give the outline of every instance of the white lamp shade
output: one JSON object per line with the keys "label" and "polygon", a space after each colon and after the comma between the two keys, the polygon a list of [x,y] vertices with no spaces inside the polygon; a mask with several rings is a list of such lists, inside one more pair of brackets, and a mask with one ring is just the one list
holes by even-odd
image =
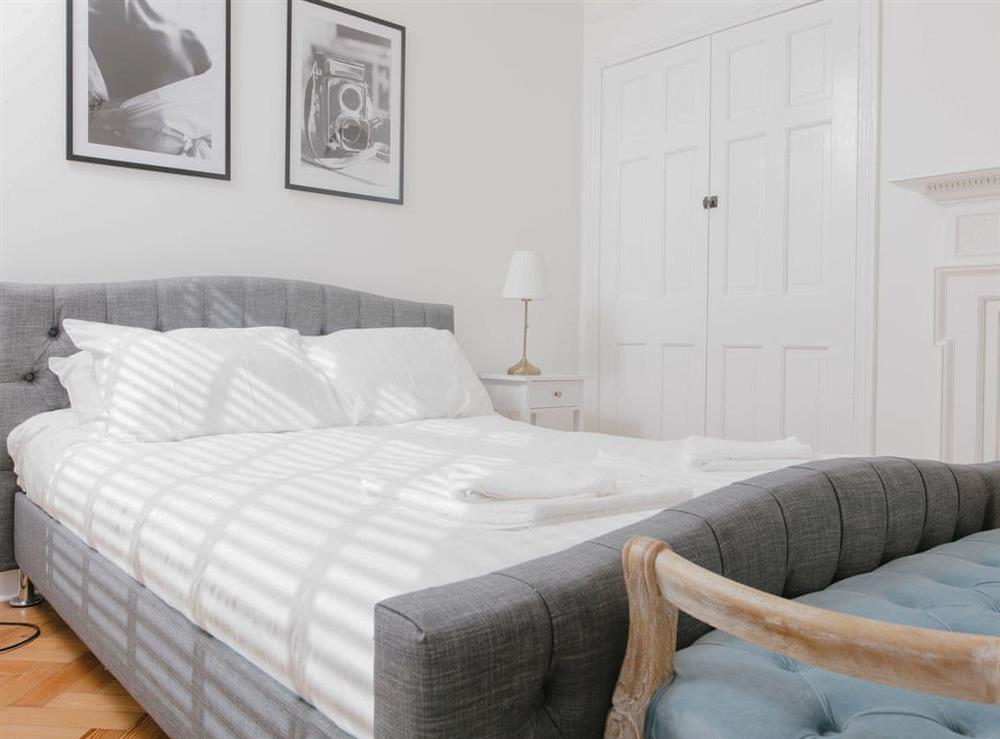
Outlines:
{"label": "white lamp shade", "polygon": [[502,298],[519,299],[544,299],[548,297],[541,260],[538,252],[518,250],[513,253],[502,293]]}

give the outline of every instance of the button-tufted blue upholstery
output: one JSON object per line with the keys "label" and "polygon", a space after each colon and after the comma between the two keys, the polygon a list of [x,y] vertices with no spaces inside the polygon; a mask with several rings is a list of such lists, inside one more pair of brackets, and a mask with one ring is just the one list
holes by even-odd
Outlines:
{"label": "button-tufted blue upholstery", "polygon": [[[716,630],[677,653],[674,679],[657,694],[647,713],[647,739],[787,739],[824,736],[906,739],[971,736],[1000,738],[1000,707],[941,698],[875,684],[825,671],[765,650]],[[851,577],[796,600],[821,608],[910,626],[1000,636],[1000,529],[977,533],[927,551],[890,562],[871,572]]]}
{"label": "button-tufted blue upholstery", "polygon": [[68,398],[54,374],[48,369],[48,358],[72,354],[76,349],[61,329],[62,319],[73,318],[163,330],[190,327],[237,327],[270,325],[292,327],[307,335],[327,334],[340,329],[398,326],[426,326],[454,330],[452,306],[396,300],[333,286],[283,279],[219,276],[112,283],[55,285],[0,283],[0,441],[4,442],[0,454],[0,571],[15,567],[12,533],[15,480],[5,443],[7,435],[16,425],[32,415],[68,406]]}

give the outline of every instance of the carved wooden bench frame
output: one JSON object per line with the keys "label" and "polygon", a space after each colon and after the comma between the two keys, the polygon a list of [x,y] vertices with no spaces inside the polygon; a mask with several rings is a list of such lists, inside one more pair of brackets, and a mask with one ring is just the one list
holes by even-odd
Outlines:
{"label": "carved wooden bench frame", "polygon": [[623,551],[623,565],[628,594],[630,619],[627,649],[606,723],[604,739],[642,739],[646,709],[655,692],[673,674],[678,610],[682,611],[720,630],[767,649],[834,672],[874,682],[952,698],[995,704],[1000,702],[1000,638],[911,627],[847,615],[795,602],[748,587],[702,568],[672,551],[666,542],[636,535],[628,541]]}

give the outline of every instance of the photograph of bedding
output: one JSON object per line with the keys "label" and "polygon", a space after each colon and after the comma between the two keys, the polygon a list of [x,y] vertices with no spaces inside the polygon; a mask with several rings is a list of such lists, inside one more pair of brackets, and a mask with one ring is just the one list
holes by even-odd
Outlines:
{"label": "photograph of bedding", "polygon": [[345,426],[281,433],[218,434],[175,441],[137,443],[110,438],[96,422],[81,422],[71,409],[36,415],[11,433],[8,444],[20,485],[38,506],[172,606],[359,737],[373,735],[373,608],[376,603],[398,594],[473,577],[566,548],[743,477],[745,473],[699,472],[686,467],[682,443],[645,441],[590,433],[569,434],[511,421],[495,414],[374,426]]}
{"label": "photograph of bedding", "polygon": [[68,158],[87,161],[225,179],[229,179],[230,2],[222,0],[69,0],[67,4],[69,32],[68,113]]}

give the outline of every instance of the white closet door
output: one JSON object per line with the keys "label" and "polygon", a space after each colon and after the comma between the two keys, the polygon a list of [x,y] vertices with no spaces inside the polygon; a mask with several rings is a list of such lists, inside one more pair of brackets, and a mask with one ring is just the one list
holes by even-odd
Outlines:
{"label": "white closet door", "polygon": [[709,259],[707,433],[737,439],[769,439],[793,434],[827,452],[851,452],[858,446],[853,436],[856,261],[858,4],[827,0],[714,35],[712,41],[711,184],[720,201],[711,216]]}
{"label": "white closet door", "polygon": [[704,38],[605,70],[603,82],[600,261],[600,425],[601,431],[652,438],[676,438],[704,431],[705,331],[708,215],[700,203],[708,187],[710,41]]}

